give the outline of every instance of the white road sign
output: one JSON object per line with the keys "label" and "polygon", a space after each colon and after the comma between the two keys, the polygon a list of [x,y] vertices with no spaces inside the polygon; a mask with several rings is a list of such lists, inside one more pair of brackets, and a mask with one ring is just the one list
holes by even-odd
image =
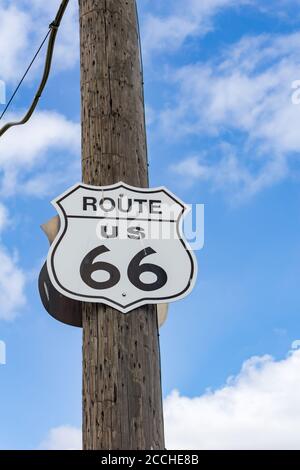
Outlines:
{"label": "white road sign", "polygon": [[79,301],[103,303],[126,313],[142,305],[171,302],[187,296],[194,286],[197,273],[196,259],[183,238],[182,231],[182,219],[189,208],[164,187],[153,189],[140,189],[121,183],[105,187],[95,187],[79,183],[75,185],[57,198],[52,203],[57,210],[60,217],[60,230],[50,249],[47,261],[48,270],[51,282],[58,291],[68,297]]}

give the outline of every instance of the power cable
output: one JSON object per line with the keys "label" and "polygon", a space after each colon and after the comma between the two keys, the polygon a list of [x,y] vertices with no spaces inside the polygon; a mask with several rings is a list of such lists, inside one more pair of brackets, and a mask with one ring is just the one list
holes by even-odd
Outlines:
{"label": "power cable", "polygon": [[47,39],[51,31],[50,29],[48,32],[37,51],[30,64],[26,70],[24,74],[16,88],[7,104],[0,117],[0,121],[3,118],[14,99],[17,93],[26,77],[34,63],[37,58]]}
{"label": "power cable", "polygon": [[29,121],[35,110],[44,90],[49,77],[51,68],[56,38],[61,22],[69,2],[69,0],[63,0],[60,6],[54,21],[49,26],[49,30],[42,43],[14,92],[2,114],[0,118],[1,119],[7,111],[28,73],[49,36],[47,52],[43,74],[41,82],[37,92],[29,109],[22,120],[8,123],[0,129],[0,137],[12,127],[23,125]]}

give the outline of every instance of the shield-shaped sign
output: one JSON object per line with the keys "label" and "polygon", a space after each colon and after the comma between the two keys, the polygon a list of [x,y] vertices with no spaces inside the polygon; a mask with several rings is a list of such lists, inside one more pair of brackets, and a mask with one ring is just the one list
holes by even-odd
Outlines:
{"label": "shield-shaped sign", "polygon": [[71,188],[52,202],[60,217],[60,230],[50,249],[47,261],[48,272],[51,282],[57,291],[69,298],[85,302],[104,303],[124,313],[129,312],[142,305],[171,302],[184,297],[190,293],[195,283],[197,271],[197,267],[194,255],[183,238],[182,229],[183,217],[188,210],[187,206],[164,187],[153,189],[142,189],[129,186],[123,183],[105,187],[95,187],[79,183]]}

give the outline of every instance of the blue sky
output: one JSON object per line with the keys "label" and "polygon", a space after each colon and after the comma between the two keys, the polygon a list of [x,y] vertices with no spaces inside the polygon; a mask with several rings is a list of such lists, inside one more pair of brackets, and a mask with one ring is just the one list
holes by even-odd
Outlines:
{"label": "blue sky", "polygon": [[[299,315],[300,240],[299,129],[300,107],[295,104],[294,82],[300,79],[300,28],[299,1],[213,0],[138,0],[142,30],[151,186],[165,185],[187,203],[205,203],[205,248],[198,252],[199,276],[195,290],[187,299],[171,305],[168,321],[161,331],[162,361],[167,443],[169,448],[261,448],[298,448],[297,435],[300,425],[300,409],[298,398],[300,356],[298,351],[291,352],[293,342],[300,338]],[[0,141],[0,336],[7,346],[7,364],[0,367],[0,449],[64,448],[79,446],[81,418],[81,331],[57,323],[44,312],[37,293],[37,276],[48,250],[48,243],[38,226],[55,214],[49,201],[80,179],[80,110],[77,17],[77,2],[72,0],[59,34],[52,76],[31,124],[7,133]],[[0,0],[0,79],[5,80],[9,96],[44,34],[60,2],[55,0],[49,5],[39,0]],[[10,111],[10,118],[20,114],[29,103],[41,73],[41,62],[35,66]]]}

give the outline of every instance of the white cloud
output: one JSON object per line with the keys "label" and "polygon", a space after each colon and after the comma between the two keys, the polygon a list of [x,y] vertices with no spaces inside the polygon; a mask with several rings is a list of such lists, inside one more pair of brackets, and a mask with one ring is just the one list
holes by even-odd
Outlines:
{"label": "white cloud", "polygon": [[[300,33],[283,36],[263,36],[243,39],[213,61],[186,66],[173,73],[177,94],[174,103],[162,111],[159,122],[160,127],[165,135],[172,136],[200,135],[209,137],[212,141],[205,159],[199,157],[192,163],[197,166],[194,179],[209,179],[215,188],[229,188],[233,179],[236,183],[235,190],[239,193],[250,196],[290,175],[291,166],[300,151],[300,135],[298,129],[298,122],[300,115],[300,108],[292,103],[292,84],[299,76],[299,61]],[[172,167],[179,173],[188,173],[192,161],[188,159]],[[230,153],[224,157],[224,147]]]}
{"label": "white cloud", "polygon": [[25,293],[24,294],[26,279],[25,274],[18,265],[18,260],[16,256],[11,256],[2,244],[0,244],[0,320],[10,321],[14,320],[26,302]]}
{"label": "white cloud", "polygon": [[146,58],[152,51],[161,52],[169,52],[177,49],[182,46],[186,39],[192,36],[202,36],[212,29],[212,20],[215,15],[226,8],[238,6],[250,3],[250,0],[185,0],[184,2],[177,0],[172,3],[172,11],[169,15],[161,16],[155,16],[149,13],[145,18],[142,24],[143,46]]}
{"label": "white cloud", "polygon": [[[54,69],[64,70],[74,66],[79,60],[79,23],[78,14],[79,10],[77,1],[70,1],[64,16],[62,22],[57,39],[54,57]],[[45,2],[44,0],[22,0],[24,10],[31,12],[31,16],[36,24],[37,20],[40,25],[39,32],[39,36],[42,37],[50,21],[53,21],[56,15],[58,9],[61,3],[61,0],[57,0],[49,2]]]}
{"label": "white cloud", "polygon": [[23,59],[23,51],[28,47],[29,41],[28,32],[32,26],[31,19],[29,15],[25,12],[20,10],[12,4],[6,8],[0,5],[0,42],[1,46],[0,51],[0,77],[4,80],[9,80],[14,78],[20,71],[20,63]]}
{"label": "white cloud", "polygon": [[176,391],[172,392],[166,399],[164,404],[167,448],[172,449],[267,449],[300,449],[299,437],[300,427],[300,405],[299,398],[300,376],[300,350],[292,353],[285,359],[281,361],[275,361],[271,356],[254,357],[245,362],[238,376],[229,379],[225,386],[213,392],[208,392],[199,397],[191,398],[182,396]]}
{"label": "white cloud", "polygon": [[[13,128],[1,137],[0,148],[0,165],[4,167],[18,165],[27,166],[32,166],[39,159],[50,149],[55,150],[62,149],[70,151],[78,151],[80,140],[80,124],[68,120],[62,115],[56,112],[44,111],[39,111],[34,114],[29,123],[23,126]],[[18,116],[11,116],[6,120],[13,120],[18,119]]]}
{"label": "white cloud", "polygon": [[61,427],[54,428],[49,431],[48,435],[44,441],[40,444],[39,449],[42,450],[82,450],[82,443],[81,430],[77,428],[70,426],[59,426]]}
{"label": "white cloud", "polygon": [[[80,127],[78,123],[67,120],[64,116],[54,112],[39,111],[34,114],[31,120],[26,126],[13,128],[0,139],[0,191],[2,198],[6,199],[10,196],[17,194],[24,196],[28,195],[41,197],[56,190],[61,186],[70,184],[78,179],[80,160],[79,156],[80,146]],[[26,304],[25,287],[27,276],[19,266],[17,257],[10,254],[0,238],[0,320],[12,321]],[[9,223],[9,215],[5,206],[0,202],[0,235]],[[19,116],[8,116],[8,119],[15,120]]]}
{"label": "white cloud", "polygon": [[181,178],[181,183],[185,182],[186,187],[190,186],[199,180],[209,183],[215,191],[220,190],[225,191],[231,198],[232,204],[243,202],[247,199],[256,194],[262,190],[272,186],[276,182],[281,181],[284,176],[288,174],[288,170],[286,160],[277,155],[266,163],[263,168],[256,171],[248,169],[234,152],[237,150],[228,145],[223,144],[218,146],[215,150],[219,157],[218,163],[210,163],[207,155],[199,157],[195,156],[184,159],[177,164],[171,165],[170,170]]}
{"label": "white cloud", "polygon": [[[2,198],[6,199],[13,194],[43,196],[56,190],[59,186],[71,184],[78,179],[80,160],[79,156],[80,148],[80,125],[55,112],[38,111],[34,114],[31,120],[26,126],[13,128],[0,139],[0,191]],[[20,267],[18,259],[15,255],[10,254],[0,238],[0,320],[12,321],[20,313],[26,302],[25,293],[25,287],[27,276]],[[0,202],[0,234],[7,226],[9,222],[9,216],[6,207]],[[8,116],[8,119],[16,120],[19,116]]]}
{"label": "white cloud", "polygon": [[7,208],[1,203],[0,204],[0,234],[2,233],[5,228],[6,228],[10,221],[9,218],[9,216]]}
{"label": "white cloud", "polygon": [[[53,20],[60,4],[62,0],[57,0],[49,2],[42,0],[22,0],[17,3],[9,0],[0,5],[0,76],[2,80],[14,82],[20,79],[41,42],[47,32],[48,26]],[[73,66],[77,62],[79,57],[78,12],[78,5],[74,2],[70,2],[63,21],[57,40],[54,57],[54,70],[62,70]],[[40,66],[43,61],[42,54],[39,60]],[[31,72],[28,78],[29,80],[35,75]],[[35,66],[35,73],[40,68]]]}
{"label": "white cloud", "polygon": [[[0,169],[2,173],[2,180],[0,177],[0,190],[5,197],[17,192],[39,196],[44,195],[60,184],[74,182],[73,178],[78,179],[77,175],[80,162],[80,124],[67,119],[62,115],[54,112],[40,111],[35,113],[27,125],[13,128],[3,135],[0,141]],[[9,116],[8,119],[16,120],[17,116]],[[48,157],[51,151],[51,158]]]}
{"label": "white cloud", "polygon": [[7,208],[0,202],[0,320],[9,321],[14,320],[24,306],[26,302],[25,292],[26,276],[25,274],[19,266],[17,254],[10,254],[1,239],[3,232],[10,223],[10,217]]}
{"label": "white cloud", "polygon": [[[55,112],[40,111],[35,113],[28,124],[22,127],[17,127],[10,130],[0,139],[0,190],[2,195],[6,197],[21,190],[23,194],[41,196],[46,194],[53,189],[53,185],[66,184],[78,178],[79,160],[74,162],[73,156],[79,157],[80,141],[80,125]],[[40,42],[41,38],[45,35],[49,24],[54,18],[62,0],[47,2],[40,0],[20,0],[17,4],[11,0],[0,1],[0,78],[12,83],[19,79]],[[78,4],[70,1],[57,40],[54,59],[54,69],[59,70],[73,66],[78,59],[79,54],[78,37]],[[16,120],[23,116],[21,111],[18,116],[14,115],[6,115],[6,121]],[[31,80],[40,71],[38,64],[27,79]],[[49,155],[52,150],[51,158],[46,159]],[[0,128],[5,123],[1,121]],[[44,61],[41,57],[40,64]]]}
{"label": "white cloud", "polygon": [[[192,398],[181,396],[178,391],[173,391],[164,401],[164,407],[166,438],[166,448],[171,449],[215,450],[262,449],[300,449],[299,437],[300,427],[300,404],[299,399],[300,377],[300,350],[290,352],[286,359],[277,362],[271,356],[253,357],[244,363],[240,372],[236,377],[230,377],[225,386],[215,391],[209,391],[198,397]],[[49,434],[39,447],[40,449],[51,450],[81,449],[81,430],[70,426],[62,426],[50,430]]]}

